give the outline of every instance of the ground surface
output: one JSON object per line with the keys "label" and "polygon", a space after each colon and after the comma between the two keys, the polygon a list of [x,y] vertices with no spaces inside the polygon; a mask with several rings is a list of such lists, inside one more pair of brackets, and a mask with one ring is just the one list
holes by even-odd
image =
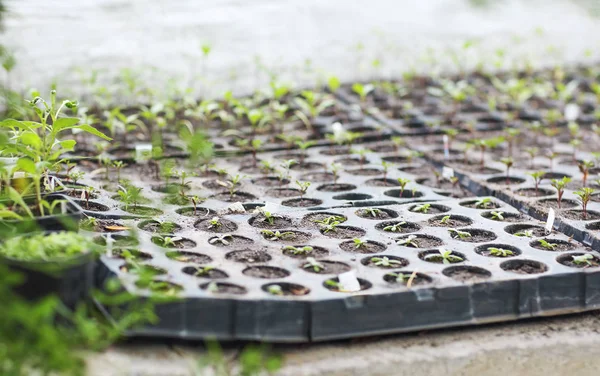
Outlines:
{"label": "ground surface", "polygon": [[[305,345],[287,345],[276,347],[285,356],[285,365],[278,375],[292,376],[309,375],[408,375],[412,376],[441,375],[528,375],[598,375],[600,367],[600,310],[589,313],[524,321],[516,323],[490,325],[385,337],[375,337],[350,341]],[[209,375],[206,371],[193,371],[193,366],[204,353],[200,347],[184,343],[168,345],[145,342],[134,342],[113,347],[104,353],[91,355],[89,359],[90,375],[97,376],[137,375],[142,376],[160,375],[166,376]],[[235,357],[235,348],[228,348],[227,356]]]}
{"label": "ground surface", "polygon": [[[501,47],[507,56],[531,59],[534,64],[550,64],[555,61],[580,61],[586,48],[593,48],[591,58],[598,58],[597,46],[600,39],[599,6],[597,0],[373,0],[368,2],[341,0],[256,0],[250,1],[228,0],[212,1],[202,0],[135,0],[23,1],[7,0],[9,14],[2,43],[14,49],[18,62],[10,80],[13,88],[26,89],[33,87],[42,90],[56,78],[63,92],[67,85],[79,99],[84,99],[81,94],[90,92],[90,85],[82,85],[76,68],[97,69],[114,78],[123,67],[137,72],[142,67],[152,66],[164,73],[147,72],[154,90],[164,77],[188,79],[201,74],[202,43],[211,44],[212,51],[206,65],[206,73],[210,74],[211,92],[221,95],[227,89],[244,91],[265,84],[256,80],[256,59],[299,85],[307,81],[303,73],[306,59],[310,60],[312,67],[324,73],[339,75],[342,80],[356,80],[378,75],[397,77],[412,66],[423,67],[422,57],[430,48],[435,59],[449,63],[448,49],[460,49],[465,40],[479,41],[476,52],[492,57],[495,50]],[[206,88],[200,79],[190,81],[196,88]],[[477,57],[471,56],[461,63],[475,65]],[[371,64],[376,58],[382,64],[376,67]]]}

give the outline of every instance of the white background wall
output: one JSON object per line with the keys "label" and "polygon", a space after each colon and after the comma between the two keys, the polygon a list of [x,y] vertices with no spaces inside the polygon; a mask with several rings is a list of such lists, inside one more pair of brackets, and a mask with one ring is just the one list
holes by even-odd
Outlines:
{"label": "white background wall", "polygon": [[[154,66],[159,70],[149,76],[149,81],[155,85],[169,77],[189,78],[200,73],[201,43],[208,43],[213,47],[207,63],[213,90],[219,92],[232,84],[243,90],[257,85],[254,72],[256,56],[278,72],[298,72],[307,59],[323,72],[332,72],[347,80],[367,77],[376,74],[395,74],[408,68],[429,46],[439,53],[450,46],[458,46],[467,38],[479,39],[478,49],[490,52],[499,47],[506,47],[509,54],[538,56],[536,63],[548,62],[539,58],[550,44],[557,46],[561,52],[554,57],[563,60],[578,60],[586,48],[594,48],[594,56],[599,56],[600,22],[585,9],[567,0],[496,0],[486,9],[473,8],[466,0],[133,0],[8,0],[9,14],[2,43],[13,48],[19,63],[11,78],[12,85],[22,88],[33,86],[42,88],[58,76],[60,82],[77,82],[73,67],[100,69],[106,77],[113,77],[124,67]],[[383,61],[383,69],[376,72],[368,63],[375,55]],[[545,30],[542,37],[533,32],[538,26]],[[306,78],[294,73],[292,79],[298,82]],[[355,46],[362,42],[366,48],[360,53]],[[357,68],[362,55],[362,69]],[[523,38],[516,44],[514,36]],[[201,85],[197,78],[194,85]]]}

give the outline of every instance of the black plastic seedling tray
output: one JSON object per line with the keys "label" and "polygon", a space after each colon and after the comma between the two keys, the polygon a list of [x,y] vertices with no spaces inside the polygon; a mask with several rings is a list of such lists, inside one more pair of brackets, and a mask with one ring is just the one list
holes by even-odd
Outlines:
{"label": "black plastic seedling tray", "polygon": [[[238,237],[227,246],[209,242],[216,234],[193,227],[203,218],[176,218],[175,222],[182,228],[174,234],[188,240],[189,249],[175,250],[191,253],[197,262],[181,261],[166,256],[172,249],[164,249],[151,242],[153,234],[139,231],[140,250],[145,254],[140,263],[163,270],[155,279],[180,286],[180,301],[158,306],[159,324],[130,332],[130,335],[172,337],[194,339],[212,337],[224,340],[256,340],[280,342],[306,342],[510,320],[600,308],[600,267],[580,268],[570,263],[573,255],[592,254],[594,265],[600,260],[597,253],[559,233],[544,234],[542,224],[495,199],[486,210],[473,207],[474,199],[432,201],[429,214],[414,212],[414,207],[423,203],[397,204],[375,207],[386,213],[386,220],[356,214],[365,209],[352,207],[317,210],[288,209],[271,205],[269,209],[286,217],[279,231],[292,230],[304,234],[302,239],[286,241],[265,240],[258,228],[251,225],[255,214],[221,215],[238,226],[230,234],[246,238],[242,243]],[[98,280],[117,274],[128,290],[147,297],[150,292],[135,286],[136,276],[123,270],[125,261],[117,256],[105,256]],[[348,218],[342,225],[358,231],[343,239],[324,234],[307,217],[323,212]],[[332,267],[334,272],[311,273],[304,268],[307,259],[285,255],[281,247],[286,245],[312,245],[316,262]],[[346,270],[354,270],[364,290],[352,293],[333,291],[327,288],[325,281]],[[449,214],[459,230],[491,236],[478,242],[461,241],[453,238],[446,227],[440,227],[438,221]],[[464,260],[448,265],[424,260],[424,255],[438,251],[440,245]],[[408,289],[403,283],[389,282],[389,272],[415,273],[417,282]],[[417,245],[426,236],[432,243],[423,249],[395,244],[395,238],[417,235]],[[379,249],[359,250],[351,248],[342,249],[341,244],[352,240],[354,236],[377,245]],[[569,250],[552,252],[534,247],[539,238],[559,242]],[[273,284],[307,293],[303,295],[273,296],[266,288]],[[493,257],[484,255],[489,245],[513,251],[511,257]],[[407,222],[402,233],[382,231],[381,222]],[[209,266],[217,270],[205,278],[188,274],[191,268]],[[373,256],[400,262],[391,268],[371,266]],[[534,238],[524,238],[513,234],[517,229],[534,229]],[[505,220],[500,222],[485,217],[491,211],[502,211]],[[205,287],[213,281],[219,288],[212,292]],[[114,233],[109,236],[117,239],[126,233]],[[234,257],[241,251],[242,263]],[[113,255],[119,255],[116,242]],[[222,286],[230,292],[219,293]]]}

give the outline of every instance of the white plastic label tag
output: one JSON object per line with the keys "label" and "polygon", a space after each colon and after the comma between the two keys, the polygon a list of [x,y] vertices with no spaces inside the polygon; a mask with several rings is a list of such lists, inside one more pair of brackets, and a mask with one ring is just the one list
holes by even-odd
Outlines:
{"label": "white plastic label tag", "polygon": [[449,139],[448,135],[443,135],[444,153],[444,157],[447,161],[448,160],[450,156],[449,151]]}
{"label": "white plastic label tag", "polygon": [[352,270],[338,275],[338,277],[341,289],[346,292],[353,292],[360,291],[360,284],[356,276],[355,271]]}
{"label": "white plastic label tag", "polygon": [[447,179],[454,177],[454,172],[452,168],[445,166],[443,166],[442,171],[442,176]]}
{"label": "white plastic label tag", "polygon": [[554,209],[550,208],[549,211],[547,220],[545,228],[547,232],[552,232],[553,228],[553,225],[556,217]]}

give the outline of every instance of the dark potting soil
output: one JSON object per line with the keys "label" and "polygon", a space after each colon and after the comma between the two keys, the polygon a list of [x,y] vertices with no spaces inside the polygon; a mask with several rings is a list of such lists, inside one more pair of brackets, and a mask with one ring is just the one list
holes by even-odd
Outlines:
{"label": "dark potting soil", "polygon": [[373,253],[378,253],[384,251],[386,248],[386,246],[380,243],[368,240],[363,242],[360,246],[357,246],[354,241],[347,241],[343,242],[339,245],[341,249],[347,252],[356,253],[362,253],[366,254]]}

